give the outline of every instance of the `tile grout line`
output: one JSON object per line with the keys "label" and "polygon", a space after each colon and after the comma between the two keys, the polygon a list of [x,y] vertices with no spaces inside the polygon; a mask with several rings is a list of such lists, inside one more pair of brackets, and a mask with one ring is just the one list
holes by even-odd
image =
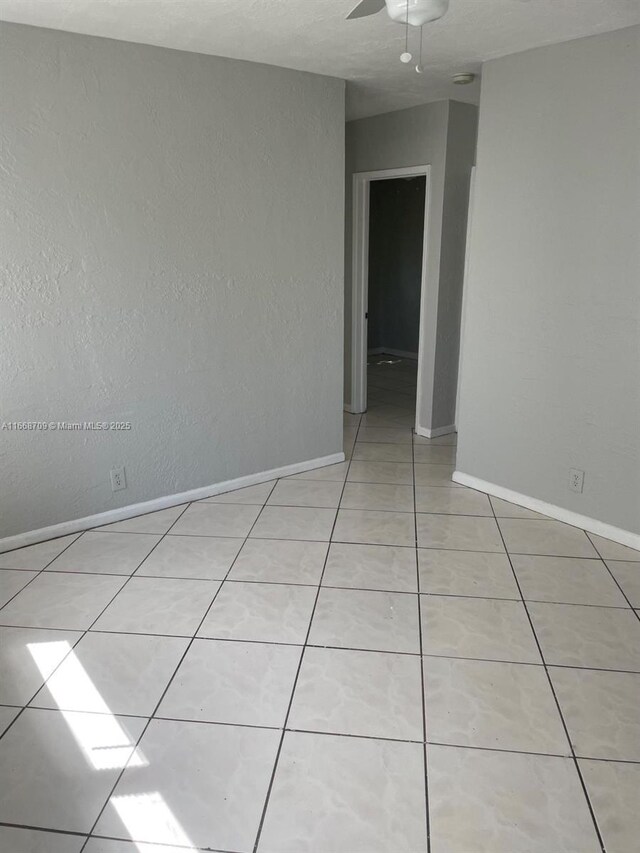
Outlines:
{"label": "tile grout line", "polygon": [[[47,684],[59,668],[74,651],[78,645],[91,630],[93,626],[129,582],[137,570],[168,533],[168,529],[159,539],[134,570],[126,579],[108,602],[86,629],[79,631],[80,635],[67,652],[61,659],[12,721],[4,732],[0,733],[0,739],[2,739],[22,715],[24,711],[28,709],[38,694]],[[85,531],[78,536],[38,573],[41,574],[61,555],[84,535]],[[171,528],[187,509],[188,503],[169,527]],[[39,630],[62,630],[71,632],[78,630],[73,628],[63,629],[44,629]],[[35,576],[23,589],[36,579]],[[123,577],[125,576],[109,575],[111,577]],[[5,628],[14,626],[1,626]]]}
{"label": "tile grout line", "polygon": [[[257,853],[270,799],[287,730],[287,725],[292,707],[299,676],[301,671],[318,601],[322,588],[322,583],[328,560],[334,532],[337,522],[340,505],[346,486],[348,474],[352,463],[352,459],[348,459],[347,469],[329,538],[322,570],[318,582],[316,594],[298,664],[283,724],[282,731],[263,807],[253,848],[253,853]],[[360,429],[361,417],[356,432],[356,440]]]}
{"label": "tile grout line", "polygon": [[[20,711],[3,732],[0,732],[0,741],[14,725],[47,682],[72,652],[85,635],[86,631],[82,631],[77,639],[71,646],[69,650],[62,658],[35,692],[26,703],[22,706]],[[14,596],[1,607],[0,611],[29,586],[60,556],[64,553],[77,541],[82,537],[83,533],[80,533],[58,554],[50,561]],[[60,629],[59,630],[72,631],[75,629]],[[112,598],[106,606],[110,605]],[[13,627],[11,626],[1,626],[4,627]]]}
{"label": "tile grout line", "polygon": [[[64,553],[81,538],[84,532],[80,532],[74,539],[39,570],[9,569],[1,569],[0,571],[35,571],[36,573],[28,582],[0,607],[0,612],[23,591],[29,586],[60,556]],[[14,549],[14,551],[18,551],[22,549]],[[56,541],[54,540],[44,540],[47,541]],[[23,546],[27,548],[31,546]],[[9,554],[13,552],[5,552]]]}
{"label": "tile grout line", "polygon": [[531,630],[542,661],[551,692],[553,696],[567,741],[573,762],[586,802],[593,825],[602,853],[606,853],[604,842],[598,824],[596,817],[579,764],[566,722],[558,699],[544,654],[534,626],[534,623],[522,593],[519,580],[516,572],[501,529],[494,511],[494,516],[512,571]]}
{"label": "tile grout line", "polygon": [[[514,664],[518,666],[543,667],[543,661],[528,661],[499,658],[483,658],[449,654],[423,653],[422,657],[440,659],[472,661],[477,662]],[[420,657],[420,653],[395,650],[307,643],[307,648],[320,649],[329,649],[335,651],[352,651],[365,653],[411,657]],[[303,649],[302,644],[289,642],[210,636],[201,635],[195,638],[204,642],[253,644]],[[137,637],[148,637],[189,640],[191,635],[144,633],[132,631],[118,631],[99,629],[91,632],[92,635],[107,635]],[[547,664],[550,669],[568,669],[576,671],[613,673],[640,676],[640,670],[615,669],[600,667],[587,667],[574,664]],[[42,706],[32,705],[35,695],[26,706],[10,702],[0,702],[0,707],[20,709],[37,708],[44,710],[57,710]],[[95,712],[79,709],[65,708],[66,711],[75,711],[79,713],[91,713],[104,714],[104,712]],[[116,716],[134,716],[147,717],[143,714],[121,714],[116,711]],[[42,629],[54,631],[66,631],[69,629]],[[501,601],[505,599],[481,599]],[[28,628],[31,626],[17,626],[21,628]],[[332,588],[323,586],[322,590]]]}
{"label": "tile grout line", "polygon": [[[589,535],[588,531],[584,531],[587,537],[591,543],[599,558],[604,565],[607,571],[625,599],[637,619],[640,620],[640,612],[634,608],[621,585],[609,567],[607,562]],[[634,561],[620,561],[623,562],[636,562]],[[639,571],[640,569],[640,563],[639,565]]]}
{"label": "tile grout line", "polygon": [[418,532],[418,520],[415,477],[415,447],[412,439],[412,450],[414,477],[413,487],[414,499],[414,514],[415,550],[417,590],[418,620],[421,689],[423,734],[423,752],[425,807],[427,846],[427,853],[431,851],[431,823],[429,793],[428,768],[427,729],[426,701],[424,667],[422,623],[422,601],[420,575]]}
{"label": "tile grout line", "polygon": [[[605,562],[601,556],[589,557],[580,557],[542,553],[519,552],[510,551],[511,556],[540,557],[562,560],[566,559],[588,561],[595,563]],[[12,571],[28,573],[33,572],[40,573],[44,571],[60,574],[93,574],[114,576],[129,577],[129,574],[118,574],[102,572],[86,572],[50,569],[50,562],[45,569],[40,570],[34,569],[22,569],[0,568],[0,573],[4,571]],[[221,540],[225,541],[232,540],[245,542],[243,537],[237,537],[213,536],[205,534],[174,534],[170,533],[165,534],[170,537]],[[504,554],[504,551],[484,551],[480,549],[445,548],[441,546],[434,548],[426,545],[418,546],[419,550],[439,550],[451,552],[499,554]],[[356,545],[375,545],[381,547],[402,548],[413,549],[415,545],[404,545],[397,543],[364,542],[366,541],[352,542],[340,540],[331,540],[337,544]],[[288,539],[260,536],[262,537],[251,537],[253,541],[288,541],[313,542],[324,544],[329,540],[319,539],[297,539],[289,537]],[[428,513],[420,513],[416,515],[443,515],[449,518],[459,517],[458,514]],[[640,560],[617,561],[609,559],[609,562],[625,562],[638,563],[640,569]],[[341,507],[321,507],[321,509],[349,509]],[[492,516],[475,516],[476,517],[494,520]],[[143,563],[160,542],[159,541],[144,559]],[[121,535],[150,535],[148,534],[126,533]],[[406,511],[397,511],[401,514],[412,514]],[[257,507],[261,505],[237,505],[241,506],[252,506]],[[290,507],[292,508],[313,508],[315,507]],[[378,511],[376,510],[356,510],[360,511]],[[508,519],[498,518],[498,520],[510,520]],[[141,566],[139,564],[134,572]],[[0,609],[7,605],[1,605]],[[93,531],[85,531],[89,533]]]}
{"label": "tile grout line", "polygon": [[[84,851],[88,842],[113,795],[129,764],[130,759],[134,755],[157,712],[186,656],[191,648],[200,629],[211,609],[224,584],[224,579],[219,585],[197,626],[166,685],[134,744],[133,748],[116,779],[88,834],[87,838],[79,853]],[[242,545],[233,560],[225,576],[225,580],[233,566],[264,508],[264,504],[250,527]],[[185,507],[182,513],[176,518],[162,538],[154,547],[153,551],[192,504],[197,502],[190,502]],[[277,480],[275,480],[269,496],[277,484]]]}
{"label": "tile grout line", "polygon": [[[0,558],[6,555],[15,554],[21,551],[51,542],[55,542],[61,539],[67,538],[69,536],[75,536],[75,539],[62,549],[47,565],[48,565],[67,549],[72,544],[88,530],[84,530],[82,531],[77,531],[74,533],[63,533],[57,536],[53,536],[48,539],[41,540],[37,542],[8,549],[0,553]],[[43,571],[35,569],[31,571]]]}
{"label": "tile grout line", "polygon": [[[172,575],[137,574],[147,558],[141,563],[132,575],[106,572],[92,572],[57,570],[47,569],[49,574],[59,574],[88,577],[94,576],[98,577],[129,578],[156,580],[173,580],[189,582],[200,582],[265,585],[274,586],[292,586],[306,588],[315,588],[316,584],[291,581],[277,581],[238,577],[230,578],[188,577]],[[570,601],[562,601],[527,597],[523,600],[531,603],[558,606],[593,608],[624,611],[635,608],[630,604],[607,604]],[[391,593],[395,595],[416,595],[415,590],[375,587],[342,586],[334,584],[323,584],[323,588],[350,591]],[[457,593],[420,591],[420,595],[438,598],[461,598],[479,600],[520,601],[522,599],[504,596],[468,595]],[[314,544],[348,544],[378,547],[404,548],[413,550],[413,546],[391,545],[372,543],[354,543],[314,541]],[[95,629],[103,633],[144,634],[162,636],[191,636],[150,632],[122,631]],[[36,630],[76,630],[61,628],[51,628],[36,626],[3,624],[0,620],[0,628],[32,628]],[[499,552],[466,551],[463,553],[478,553],[503,555]],[[262,540],[274,542],[288,542],[293,541],[306,542],[311,540]],[[16,596],[28,586],[30,582],[15,594]],[[591,558],[594,563],[603,561],[595,558]],[[252,542],[261,540],[253,537]],[[423,547],[417,550],[431,550]]]}
{"label": "tile grout line", "polygon": [[[519,552],[510,551],[511,556],[538,557],[590,561],[594,563],[605,562],[601,556],[590,557],[580,557],[542,553]],[[54,569],[49,569],[50,563],[42,570],[0,568],[0,573],[4,571],[30,572],[34,571],[39,574],[44,571],[60,574],[90,574],[129,577],[129,574],[118,574],[102,572],[85,572]],[[447,548],[440,546],[436,548],[426,545],[418,546],[420,550],[439,550],[451,552],[496,554],[504,554],[504,551],[489,551],[478,549]],[[229,540],[244,541],[243,537],[235,537],[213,536],[205,534],[175,534],[167,533],[166,536],[178,538],[210,539],[227,541]],[[403,545],[399,543],[386,543],[361,541],[355,542],[340,540],[331,540],[337,544],[358,545],[375,545],[381,547],[388,547],[414,549],[414,545]],[[319,539],[303,539],[259,536],[250,538],[254,541],[286,541],[315,542],[324,544],[329,540]],[[420,512],[416,515],[442,515],[447,518],[464,517],[474,517],[494,520],[492,516],[462,516],[458,514],[440,513],[426,513]],[[610,562],[629,562],[640,565],[640,560],[621,561],[610,560]],[[344,507],[318,507],[322,509],[351,509]],[[410,516],[408,511],[388,511]],[[160,542],[159,540],[144,559],[143,563]],[[316,507],[301,506],[289,508],[312,509]],[[369,510],[363,509],[354,511],[365,512],[376,512],[379,510]],[[150,534],[127,533],[122,535],[146,535]],[[243,505],[236,506],[250,506],[257,507],[261,505]],[[498,521],[510,519],[499,518]],[[141,566],[139,564],[134,572]],[[1,605],[0,610],[6,605]],[[23,589],[31,583],[30,581]]]}
{"label": "tile grout line", "polygon": [[[547,752],[492,746],[483,746],[466,743],[416,739],[375,735],[367,735],[336,731],[326,731],[317,729],[285,727],[284,732],[308,734],[330,737],[353,738],[359,740],[369,740],[396,743],[407,743],[421,746],[425,744],[446,747],[521,755],[534,755],[554,758],[571,759],[565,752]],[[282,726],[243,723],[220,720],[210,720],[181,717],[160,716],[156,715],[152,718],[159,721],[192,724],[198,726],[216,726],[278,732],[283,732]],[[636,766],[640,765],[640,759],[608,758],[585,754],[575,755],[580,760]],[[151,720],[148,716],[141,714],[116,714],[117,717],[134,720]],[[57,714],[60,709],[37,706],[31,706],[36,710]],[[97,711],[78,712],[98,717],[110,715]],[[0,820],[0,825],[19,825]],[[76,830],[77,834],[86,835],[83,831]],[[518,666],[534,665],[517,663]],[[330,648],[309,646],[308,648]],[[57,830],[64,833],[69,830]],[[147,843],[161,843],[159,842],[143,842]]]}
{"label": "tile grout line", "polygon": [[[0,821],[0,827],[7,827],[15,829],[22,829],[45,834],[67,835],[78,839],[85,839],[82,850],[90,840],[95,839],[114,841],[122,841],[126,844],[136,845],[140,843],[147,844],[146,842],[129,841],[112,835],[87,835],[86,833],[74,830],[63,830],[51,827],[43,827],[34,825],[13,823]],[[151,846],[159,848],[157,853],[161,853],[164,848],[172,853],[176,849],[183,850],[187,853],[201,853],[242,853],[242,851],[236,851],[219,848],[205,847],[191,845],[187,846],[173,842],[153,842]]]}
{"label": "tile grout line", "polygon": [[13,823],[4,821],[0,821],[0,826],[4,827],[8,827],[16,829],[23,829],[43,833],[67,835],[80,839],[86,839],[86,833],[73,830],[63,830],[51,827],[42,827],[33,825],[18,823]]}

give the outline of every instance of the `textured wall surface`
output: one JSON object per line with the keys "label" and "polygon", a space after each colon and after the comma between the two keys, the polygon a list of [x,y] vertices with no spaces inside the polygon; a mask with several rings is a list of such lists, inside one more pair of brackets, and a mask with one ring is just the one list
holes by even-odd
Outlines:
{"label": "textured wall surface", "polygon": [[442,101],[347,123],[346,140],[345,297],[345,400],[349,402],[351,393],[351,343],[352,183],[353,173],[420,165],[431,165],[427,246],[425,308],[425,328],[421,372],[423,384],[420,424],[430,429],[452,424],[455,410],[460,306],[465,252],[464,238],[466,225],[469,184],[476,138],[477,109],[473,106],[450,101]]}
{"label": "textured wall surface", "polygon": [[475,106],[458,102],[450,101],[446,159],[439,291],[436,334],[437,342],[435,359],[432,421],[435,426],[447,426],[455,423],[456,415],[456,399],[458,383],[462,298],[466,252],[466,241],[471,171],[475,162],[478,120],[478,111]]}
{"label": "textured wall surface", "polygon": [[[3,421],[131,421],[131,432],[0,432],[0,537],[341,450],[344,133],[344,84],[338,80],[235,61],[14,25],[0,26],[0,86],[3,144],[0,165],[1,384]],[[129,489],[112,494],[108,469],[125,464]]]}
{"label": "textured wall surface", "polygon": [[[458,467],[461,471],[635,533],[640,533],[640,106],[636,87],[640,71],[640,28],[636,27],[497,60],[486,65],[483,80],[463,359]],[[578,495],[568,490],[568,472],[571,467],[586,471],[584,494]]]}
{"label": "textured wall surface", "polygon": [[370,188],[370,233],[369,250],[368,349],[384,348],[418,354],[420,298],[424,231],[425,177],[415,177],[410,179],[373,181]]}

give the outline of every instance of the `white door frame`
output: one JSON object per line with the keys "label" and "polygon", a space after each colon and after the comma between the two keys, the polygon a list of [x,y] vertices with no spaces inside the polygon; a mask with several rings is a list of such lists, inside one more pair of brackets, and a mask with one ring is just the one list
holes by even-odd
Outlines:
{"label": "white door frame", "polygon": [[370,207],[369,202],[371,181],[408,177],[426,176],[425,195],[420,310],[416,413],[416,430],[419,425],[418,421],[421,408],[423,344],[423,330],[424,324],[429,216],[430,184],[430,165],[419,165],[408,167],[353,173],[353,224],[351,350],[351,405],[347,408],[354,413],[365,412],[367,405],[367,330],[368,288],[369,222]]}

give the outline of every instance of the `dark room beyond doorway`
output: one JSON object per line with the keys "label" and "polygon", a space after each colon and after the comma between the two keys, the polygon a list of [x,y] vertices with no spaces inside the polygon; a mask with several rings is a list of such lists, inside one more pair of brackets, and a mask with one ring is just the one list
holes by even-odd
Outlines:
{"label": "dark room beyond doorway", "polygon": [[419,339],[420,307],[426,180],[424,176],[372,181],[370,187],[370,210],[368,300],[368,350],[370,355],[387,354],[417,359]]}

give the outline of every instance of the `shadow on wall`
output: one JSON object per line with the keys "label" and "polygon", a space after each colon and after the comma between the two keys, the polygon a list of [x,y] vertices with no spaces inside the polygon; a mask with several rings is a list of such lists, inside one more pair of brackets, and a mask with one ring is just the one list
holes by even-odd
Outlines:
{"label": "shadow on wall", "polygon": [[373,181],[370,187],[370,205],[368,327],[368,350],[393,350],[418,354],[419,322],[426,182],[425,176],[418,177]]}

